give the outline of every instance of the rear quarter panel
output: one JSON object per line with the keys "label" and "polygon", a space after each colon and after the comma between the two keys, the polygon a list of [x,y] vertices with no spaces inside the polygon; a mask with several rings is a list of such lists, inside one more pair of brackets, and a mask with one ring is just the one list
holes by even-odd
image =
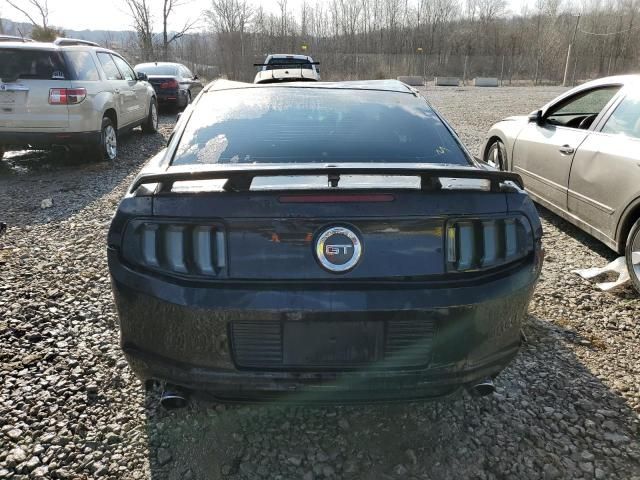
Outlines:
{"label": "rear quarter panel", "polygon": [[104,113],[107,109],[112,108],[118,113],[112,94],[105,83],[101,81],[86,81],[74,80],[71,85],[75,88],[85,88],[87,92],[87,97],[81,104],[69,106],[70,127],[70,131],[77,132],[91,132],[100,131],[102,120]]}

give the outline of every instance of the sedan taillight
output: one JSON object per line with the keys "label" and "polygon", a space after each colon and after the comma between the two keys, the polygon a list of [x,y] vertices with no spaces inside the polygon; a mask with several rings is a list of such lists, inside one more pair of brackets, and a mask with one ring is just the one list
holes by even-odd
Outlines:
{"label": "sedan taillight", "polygon": [[446,234],[446,262],[448,271],[467,271],[482,270],[507,264],[525,257],[534,250],[533,234],[530,224],[524,216],[514,216],[506,218],[479,218],[454,220],[447,223]]}
{"label": "sedan taillight", "polygon": [[173,79],[167,81],[160,84],[160,88],[163,89],[174,89],[178,88],[179,84],[178,84],[177,80]]}
{"label": "sedan taillight", "polygon": [[208,224],[187,224],[138,220],[133,220],[127,227],[122,244],[122,255],[130,263],[140,267],[169,274],[181,274],[191,276],[216,276],[226,267],[226,258],[225,237],[221,226]]}
{"label": "sedan taillight", "polygon": [[87,97],[87,93],[85,88],[51,88],[49,92],[49,104],[54,105],[69,105],[81,103]]}

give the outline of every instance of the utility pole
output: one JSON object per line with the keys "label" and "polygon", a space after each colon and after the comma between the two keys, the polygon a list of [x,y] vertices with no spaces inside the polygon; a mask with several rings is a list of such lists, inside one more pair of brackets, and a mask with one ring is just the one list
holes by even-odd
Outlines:
{"label": "utility pole", "polygon": [[575,42],[577,32],[581,16],[582,15],[578,14],[573,35],[572,40],[568,48],[566,62],[564,75],[563,82],[563,86],[566,87],[567,83],[569,68],[570,58],[572,50],[573,45]]}

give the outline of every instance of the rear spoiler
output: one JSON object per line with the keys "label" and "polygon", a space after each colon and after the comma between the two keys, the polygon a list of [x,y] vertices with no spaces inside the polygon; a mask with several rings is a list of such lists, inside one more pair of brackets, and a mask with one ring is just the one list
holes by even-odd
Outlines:
{"label": "rear spoiler", "polygon": [[168,171],[153,173],[142,173],[134,181],[130,190],[131,194],[144,184],[161,184],[160,190],[169,191],[175,182],[226,179],[223,190],[236,192],[249,191],[254,178],[259,177],[290,176],[299,176],[308,175],[321,176],[326,175],[330,187],[338,187],[341,175],[372,175],[417,176],[421,177],[421,190],[437,190],[441,188],[439,178],[447,178],[488,180],[490,184],[490,190],[495,192],[500,191],[500,184],[506,182],[512,182],[522,189],[524,188],[520,175],[512,172],[497,171],[478,168],[452,167],[438,167],[434,166],[422,167],[391,166],[387,164],[379,166],[339,166],[266,166],[248,165],[241,167],[234,165],[215,168],[201,169],[191,167],[170,167]]}
{"label": "rear spoiler", "polygon": [[320,62],[314,62],[293,61],[289,62],[280,63],[264,64],[260,64],[258,63],[252,64],[256,67],[269,67],[267,66],[276,67],[286,67],[293,66],[316,65],[320,65]]}

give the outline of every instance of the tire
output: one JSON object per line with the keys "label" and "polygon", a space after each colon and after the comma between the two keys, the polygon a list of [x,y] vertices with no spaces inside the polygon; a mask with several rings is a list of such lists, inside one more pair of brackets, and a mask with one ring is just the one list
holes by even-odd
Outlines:
{"label": "tire", "polygon": [[101,134],[99,143],[90,149],[90,155],[94,161],[115,161],[117,157],[117,131],[114,126],[113,123],[109,117],[105,116],[102,120]]}
{"label": "tire", "polygon": [[188,91],[187,94],[187,106],[191,104],[192,102],[192,96],[191,91]]}
{"label": "tire", "polygon": [[158,114],[158,108],[156,100],[153,98],[150,104],[149,111],[147,118],[142,125],[142,129],[143,133],[150,134],[158,132],[158,121],[159,123]]}
{"label": "tire", "polygon": [[491,144],[487,150],[484,161],[498,170],[507,170],[508,164],[506,149],[502,141],[496,138]]}
{"label": "tire", "polygon": [[[625,257],[628,271],[635,289],[640,293],[640,218],[632,226],[627,239],[625,250]],[[634,251],[635,253],[635,265],[634,262]]]}

